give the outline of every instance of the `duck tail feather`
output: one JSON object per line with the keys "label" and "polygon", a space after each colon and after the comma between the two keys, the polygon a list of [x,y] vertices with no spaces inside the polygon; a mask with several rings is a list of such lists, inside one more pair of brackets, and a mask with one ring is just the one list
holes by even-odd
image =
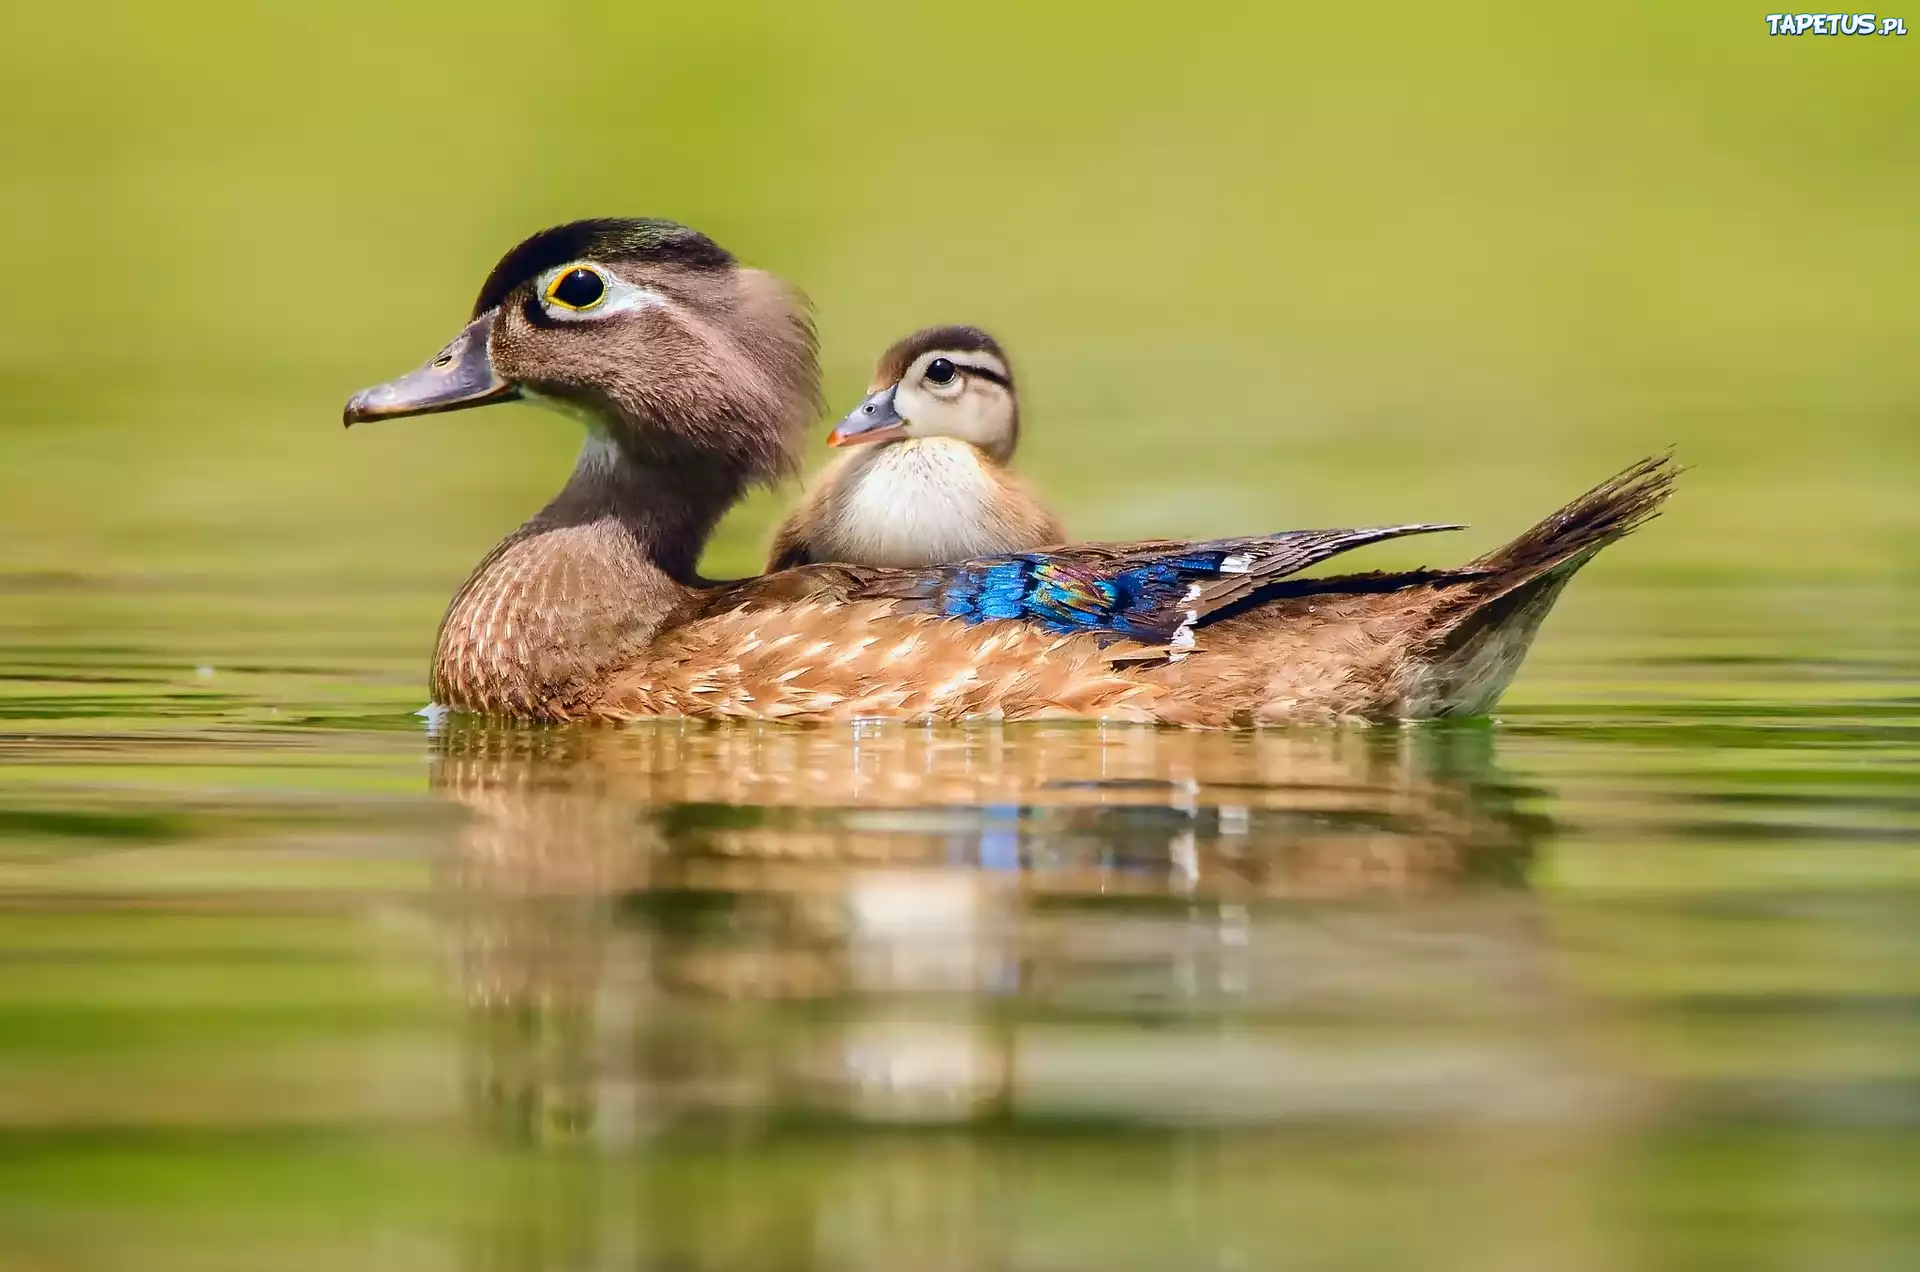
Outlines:
{"label": "duck tail feather", "polygon": [[1603,547],[1619,539],[1658,515],[1682,470],[1669,451],[1642,460],[1590,490],[1505,545],[1472,562],[1468,568],[1483,571],[1517,585],[1552,570],[1570,574]]}
{"label": "duck tail feather", "polygon": [[1409,692],[1407,714],[1425,716],[1481,714],[1492,707],[1518,670],[1542,622],[1573,575],[1600,550],[1658,515],[1681,469],[1666,452],[1643,460],[1589,491],[1504,546],[1472,562],[1467,569],[1481,573],[1481,581],[1470,586],[1466,607],[1452,610],[1432,637],[1428,653]]}

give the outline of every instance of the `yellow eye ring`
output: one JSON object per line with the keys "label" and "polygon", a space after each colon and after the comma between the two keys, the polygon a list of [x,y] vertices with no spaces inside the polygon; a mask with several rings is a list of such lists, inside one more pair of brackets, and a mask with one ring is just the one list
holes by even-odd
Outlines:
{"label": "yellow eye ring", "polygon": [[545,300],[555,306],[577,312],[591,309],[604,302],[607,292],[606,281],[598,271],[585,267],[575,267],[558,274],[545,289]]}

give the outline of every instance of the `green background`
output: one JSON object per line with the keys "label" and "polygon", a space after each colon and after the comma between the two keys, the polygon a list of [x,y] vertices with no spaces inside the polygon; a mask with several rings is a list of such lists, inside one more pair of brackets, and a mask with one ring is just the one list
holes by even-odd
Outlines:
{"label": "green background", "polygon": [[[975,321],[1002,335],[1022,367],[1030,424],[1021,461],[1090,538],[1426,518],[1474,521],[1477,547],[1644,452],[1672,442],[1697,470],[1666,526],[1633,551],[1675,566],[1876,572],[1913,563],[1920,278],[1920,82],[1913,39],[1769,38],[1760,13],[1730,3],[1537,10],[1508,5],[972,7],[911,13],[890,5],[206,4],[45,6],[16,15],[0,58],[8,194],[0,218],[0,563],[27,570],[104,569],[416,582],[431,611],[487,545],[556,486],[578,441],[575,426],[522,407],[340,433],[337,412],[351,390],[415,365],[453,333],[492,260],[531,229],[583,215],[654,214],[684,220],[801,286],[816,304],[833,408],[852,403],[888,340],[932,321]],[[716,569],[750,569],[790,488],[737,516],[710,560]]]}

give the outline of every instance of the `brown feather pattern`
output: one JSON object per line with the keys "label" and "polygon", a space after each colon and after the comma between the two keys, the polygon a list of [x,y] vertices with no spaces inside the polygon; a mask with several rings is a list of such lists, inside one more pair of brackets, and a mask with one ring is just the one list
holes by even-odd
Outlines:
{"label": "brown feather pattern", "polygon": [[[442,637],[442,664],[454,670],[435,679],[446,705],[544,719],[675,717],[827,722],[879,717],[927,720],[1083,718],[1213,728],[1297,721],[1411,718],[1485,710],[1505,688],[1560,586],[1593,552],[1651,516],[1670,491],[1672,467],[1664,459],[1598,488],[1503,549],[1463,569],[1279,580],[1249,599],[1236,575],[1217,595],[1230,597],[1197,626],[1197,648],[1181,662],[1146,644],[1104,641],[1095,634],[1060,635],[1019,620],[971,623],[914,609],[917,579],[901,571],[820,565],[687,593],[650,634],[620,621],[621,605],[580,609],[578,593],[560,606],[534,582],[543,568],[558,581],[644,572],[609,559],[555,574],[545,552],[506,550],[458,599]],[[1352,546],[1424,526],[1330,535]],[[1125,557],[1143,544],[1078,546],[1076,553]],[[1324,558],[1325,551],[1277,554],[1268,581],[1286,564]]]}
{"label": "brown feather pattern", "polygon": [[[1181,663],[1152,656],[1126,663],[1129,646],[1105,646],[1092,635],[1059,636],[1018,622],[970,624],[904,610],[900,601],[841,599],[887,586],[887,579],[849,568],[805,570],[804,600],[727,589],[714,598],[728,607],[662,633],[644,661],[577,706],[579,713],[613,719],[664,716],[830,721],[876,716],[937,720],[1087,718],[1218,728],[1266,723],[1419,717],[1484,709],[1504,690],[1560,585],[1595,551],[1652,517],[1670,493],[1675,467],[1658,456],[1595,488],[1512,543],[1463,569],[1338,577],[1285,584],[1281,594],[1199,628],[1199,649]],[[1532,587],[1535,595],[1494,622],[1474,622],[1502,600]],[[1363,542],[1388,533],[1367,530]]]}

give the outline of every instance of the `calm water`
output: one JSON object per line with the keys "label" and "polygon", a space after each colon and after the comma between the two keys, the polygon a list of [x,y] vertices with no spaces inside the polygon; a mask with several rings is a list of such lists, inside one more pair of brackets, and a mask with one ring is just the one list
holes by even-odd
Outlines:
{"label": "calm water", "polygon": [[[43,575],[10,580],[0,761],[0,1263],[9,1268],[820,1269],[1893,1267],[1920,1259],[1920,793],[1915,600],[1894,587],[1663,581],[1599,567],[1574,592],[1497,723],[1209,735],[1077,726],[534,730],[420,722],[413,653],[316,638],[300,591],[190,592]],[[1669,615],[1623,645],[1623,613]]]}

